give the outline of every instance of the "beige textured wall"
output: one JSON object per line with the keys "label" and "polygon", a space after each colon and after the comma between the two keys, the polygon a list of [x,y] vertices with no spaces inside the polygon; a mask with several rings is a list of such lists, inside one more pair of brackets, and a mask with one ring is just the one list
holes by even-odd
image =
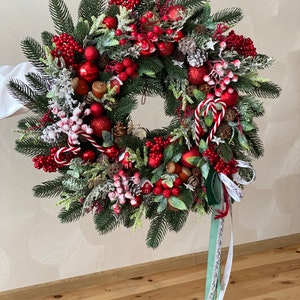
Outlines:
{"label": "beige textured wall", "polygon": [[[15,117],[0,121],[0,208],[0,290],[5,290],[135,264],[153,260],[207,250],[210,219],[207,215],[198,223],[195,215],[191,215],[184,229],[178,234],[169,234],[159,249],[155,251],[147,249],[144,243],[147,225],[141,230],[134,234],[129,230],[121,228],[106,236],[98,236],[89,217],[77,223],[61,225],[56,217],[57,210],[54,206],[55,200],[34,199],[30,187],[50,177],[32,168],[31,160],[14,152],[14,140],[18,137],[13,131],[19,118]],[[283,87],[282,97],[278,100],[266,100],[266,116],[259,121],[262,136],[265,142],[265,157],[256,163],[257,180],[247,189],[242,203],[234,206],[234,219],[235,243],[238,244],[300,232],[299,203],[300,165],[300,133],[299,129],[300,117],[299,95],[300,37],[300,18],[299,14],[300,2],[293,0],[230,0],[212,0],[213,10],[225,7],[236,6],[242,7],[246,16],[236,30],[241,33],[252,37],[259,51],[278,58],[276,65],[263,74],[279,84]],[[0,37],[1,41],[0,56],[0,64],[15,64],[24,60],[18,42],[27,35],[37,38],[43,29],[52,30],[51,23],[47,7],[47,0],[0,0]],[[146,126],[161,126],[161,118],[153,111],[162,101],[149,99],[147,106],[141,107],[135,114],[136,121]],[[80,0],[68,0],[67,3],[74,13]]]}

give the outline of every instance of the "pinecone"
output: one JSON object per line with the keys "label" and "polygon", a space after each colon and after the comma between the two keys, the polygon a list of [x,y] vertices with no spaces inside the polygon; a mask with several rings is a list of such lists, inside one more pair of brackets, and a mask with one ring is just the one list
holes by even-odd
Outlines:
{"label": "pinecone", "polygon": [[194,93],[193,91],[198,88],[197,87],[196,85],[188,85],[186,89],[186,94],[190,97],[194,97]]}
{"label": "pinecone", "polygon": [[116,175],[121,169],[122,171],[122,164],[120,163],[116,163],[118,162],[111,164],[108,166],[107,176],[108,174],[109,178],[113,179],[114,175]]}
{"label": "pinecone", "polygon": [[205,94],[211,93],[210,92],[211,88],[208,84],[204,84],[200,86],[199,85],[199,90]]}
{"label": "pinecone", "polygon": [[207,55],[206,51],[199,49],[198,48],[195,52],[191,53],[187,56],[187,60],[189,64],[190,65],[194,67],[198,67],[203,66],[203,65],[207,60]]}
{"label": "pinecone", "polygon": [[200,185],[200,181],[199,177],[192,175],[194,176],[189,177],[187,183],[191,186],[195,188],[199,186]]}
{"label": "pinecone", "polygon": [[92,104],[95,100],[95,98],[93,94],[91,93],[93,92],[90,92],[85,96],[84,101],[86,104]]}
{"label": "pinecone", "polygon": [[173,57],[176,61],[183,62],[185,61],[186,55],[178,49],[176,48],[173,54]]}
{"label": "pinecone", "polygon": [[133,182],[134,181],[129,181],[129,183],[128,184],[130,193],[134,196],[139,196],[141,193],[141,187]]}
{"label": "pinecone", "polygon": [[207,30],[205,26],[201,24],[197,24],[194,28],[193,31],[199,35],[203,35],[205,34]]}
{"label": "pinecone", "polygon": [[216,133],[217,133],[217,135],[223,139],[229,139],[231,137],[232,133],[232,127],[226,122],[222,122],[219,127]]}
{"label": "pinecone", "polygon": [[184,54],[192,54],[196,51],[197,47],[196,42],[191,38],[187,37],[180,40],[178,44],[178,49]]}
{"label": "pinecone", "polygon": [[113,134],[115,138],[118,138],[126,135],[127,134],[127,130],[128,130],[127,126],[123,126],[125,125],[120,121],[117,121],[116,126],[115,124]]}
{"label": "pinecone", "polygon": [[97,62],[98,67],[101,69],[105,69],[105,68],[109,62],[109,58],[107,54],[103,53],[105,54],[101,54],[98,59]]}
{"label": "pinecone", "polygon": [[228,121],[229,122],[233,122],[237,116],[237,114],[235,110],[231,108],[227,108],[225,113],[224,120]]}

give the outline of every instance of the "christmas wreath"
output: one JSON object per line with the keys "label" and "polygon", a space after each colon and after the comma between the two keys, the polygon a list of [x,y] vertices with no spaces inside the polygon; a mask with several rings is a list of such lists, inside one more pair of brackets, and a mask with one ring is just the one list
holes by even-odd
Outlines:
{"label": "christmas wreath", "polygon": [[[160,244],[168,230],[177,232],[183,227],[190,211],[201,215],[214,211],[216,219],[224,218],[228,213],[232,203],[240,200],[243,186],[251,182],[255,174],[250,162],[263,154],[263,146],[253,119],[264,114],[262,102],[256,98],[277,98],[280,90],[277,85],[258,76],[258,71],[272,65],[273,59],[257,52],[252,40],[236,33],[231,28],[243,18],[240,8],[228,8],[212,14],[209,1],[189,0],[108,0],[81,0],[78,22],[74,24],[66,4],[61,0],[49,0],[49,6],[56,33],[42,32],[42,45],[30,37],[22,40],[22,48],[27,58],[36,68],[37,72],[27,74],[27,83],[14,79],[9,82],[9,90],[34,113],[20,120],[18,126],[21,136],[16,143],[16,151],[31,157],[35,168],[50,172],[57,172],[60,176],[34,187],[34,194],[38,197],[60,197],[58,204],[62,207],[59,217],[62,222],[74,221],[89,213],[93,215],[96,228],[103,235],[120,225],[137,228],[144,217],[151,221],[146,241],[149,247],[155,248]],[[140,100],[150,96],[160,96],[165,102],[165,115],[173,117],[169,126],[155,130],[137,127],[130,116]]]}

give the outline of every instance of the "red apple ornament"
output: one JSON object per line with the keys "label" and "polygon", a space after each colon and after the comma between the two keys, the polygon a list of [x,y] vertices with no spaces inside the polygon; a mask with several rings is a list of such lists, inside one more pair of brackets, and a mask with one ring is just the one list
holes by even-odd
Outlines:
{"label": "red apple ornament", "polygon": [[193,162],[193,159],[197,157],[200,157],[201,155],[198,149],[196,148],[191,148],[191,149],[183,153],[181,159],[181,164],[186,167],[188,168],[192,168],[196,166],[195,165]]}

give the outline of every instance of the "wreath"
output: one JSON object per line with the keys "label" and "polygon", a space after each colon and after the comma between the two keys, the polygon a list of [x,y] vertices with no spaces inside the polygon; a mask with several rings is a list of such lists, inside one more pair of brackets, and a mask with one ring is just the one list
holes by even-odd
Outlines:
{"label": "wreath", "polygon": [[[82,0],[79,7],[77,24],[74,24],[68,9],[63,0],[49,0],[49,6],[56,33],[42,32],[42,44],[29,37],[22,41],[22,48],[27,58],[36,68],[37,72],[26,74],[27,83],[14,79],[9,82],[9,90],[34,113],[18,121],[18,129],[22,136],[16,141],[16,151],[31,157],[35,168],[58,173],[58,177],[33,187],[34,195],[38,197],[60,197],[58,204],[62,207],[58,217],[63,222],[70,222],[92,213],[97,231],[104,235],[120,225],[137,228],[145,217],[151,221],[146,240],[149,247],[156,248],[160,244],[168,230],[177,232],[183,227],[190,212],[202,215],[213,211],[216,219],[224,218],[230,210],[231,205],[242,197],[242,188],[254,179],[255,173],[250,161],[263,155],[263,146],[253,119],[264,114],[264,109],[260,98],[277,98],[281,89],[270,81],[259,76],[258,71],[272,65],[273,59],[257,52],[252,40],[236,33],[232,27],[243,18],[240,8],[228,8],[212,14],[209,1],[189,0],[108,0]],[[153,130],[136,126],[130,116],[140,101],[144,102],[148,96],[159,96],[163,99],[165,114],[172,117],[169,126]]]}

